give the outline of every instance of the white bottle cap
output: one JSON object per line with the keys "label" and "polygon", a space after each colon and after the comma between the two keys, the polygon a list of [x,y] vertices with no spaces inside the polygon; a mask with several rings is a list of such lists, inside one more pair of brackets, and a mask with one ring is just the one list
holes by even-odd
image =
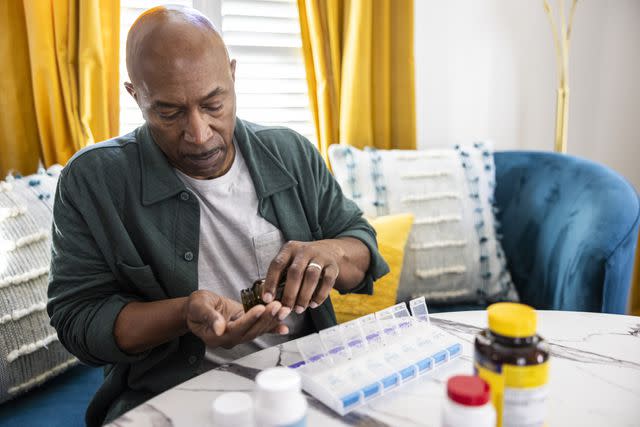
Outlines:
{"label": "white bottle cap", "polygon": [[241,427],[254,425],[253,402],[251,397],[248,393],[234,392],[228,392],[217,397],[212,404],[212,408],[214,425],[222,427]]}
{"label": "white bottle cap", "polygon": [[259,398],[265,403],[270,403],[274,402],[278,403],[287,401],[289,397],[294,396],[299,394],[301,389],[301,376],[295,371],[285,367],[274,367],[260,372],[256,377],[256,383]]}

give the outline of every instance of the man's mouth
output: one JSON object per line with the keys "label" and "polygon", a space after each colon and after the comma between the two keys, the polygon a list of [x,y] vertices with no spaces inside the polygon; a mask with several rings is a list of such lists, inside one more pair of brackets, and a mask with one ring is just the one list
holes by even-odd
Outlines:
{"label": "man's mouth", "polygon": [[220,147],[218,147],[203,153],[199,154],[188,154],[184,157],[186,157],[190,160],[196,162],[203,162],[212,159],[222,151]]}

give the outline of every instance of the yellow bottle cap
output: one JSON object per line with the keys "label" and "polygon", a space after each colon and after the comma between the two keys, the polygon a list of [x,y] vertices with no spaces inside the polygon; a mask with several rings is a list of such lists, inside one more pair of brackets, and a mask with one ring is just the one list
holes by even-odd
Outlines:
{"label": "yellow bottle cap", "polygon": [[489,329],[496,334],[512,338],[522,338],[536,335],[537,319],[535,310],[531,307],[524,304],[503,302],[505,303],[496,303],[489,306],[487,310],[488,315]]}

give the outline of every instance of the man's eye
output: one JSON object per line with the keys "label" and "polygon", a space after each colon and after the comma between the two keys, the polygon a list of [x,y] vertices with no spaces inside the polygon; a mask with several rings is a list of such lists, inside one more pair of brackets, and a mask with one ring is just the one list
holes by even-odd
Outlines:
{"label": "man's eye", "polygon": [[179,111],[175,112],[160,112],[158,113],[159,117],[165,120],[170,120],[174,119],[178,117],[180,113]]}
{"label": "man's eye", "polygon": [[204,108],[205,109],[209,111],[215,112],[220,110],[222,109],[222,105],[205,105]]}

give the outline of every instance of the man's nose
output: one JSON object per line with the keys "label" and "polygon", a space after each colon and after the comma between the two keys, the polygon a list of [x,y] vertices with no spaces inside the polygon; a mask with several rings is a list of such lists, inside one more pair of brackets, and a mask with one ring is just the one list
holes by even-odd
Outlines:
{"label": "man's nose", "polygon": [[199,111],[189,113],[185,131],[185,140],[190,143],[201,144],[209,140],[212,136],[212,131],[207,121]]}

